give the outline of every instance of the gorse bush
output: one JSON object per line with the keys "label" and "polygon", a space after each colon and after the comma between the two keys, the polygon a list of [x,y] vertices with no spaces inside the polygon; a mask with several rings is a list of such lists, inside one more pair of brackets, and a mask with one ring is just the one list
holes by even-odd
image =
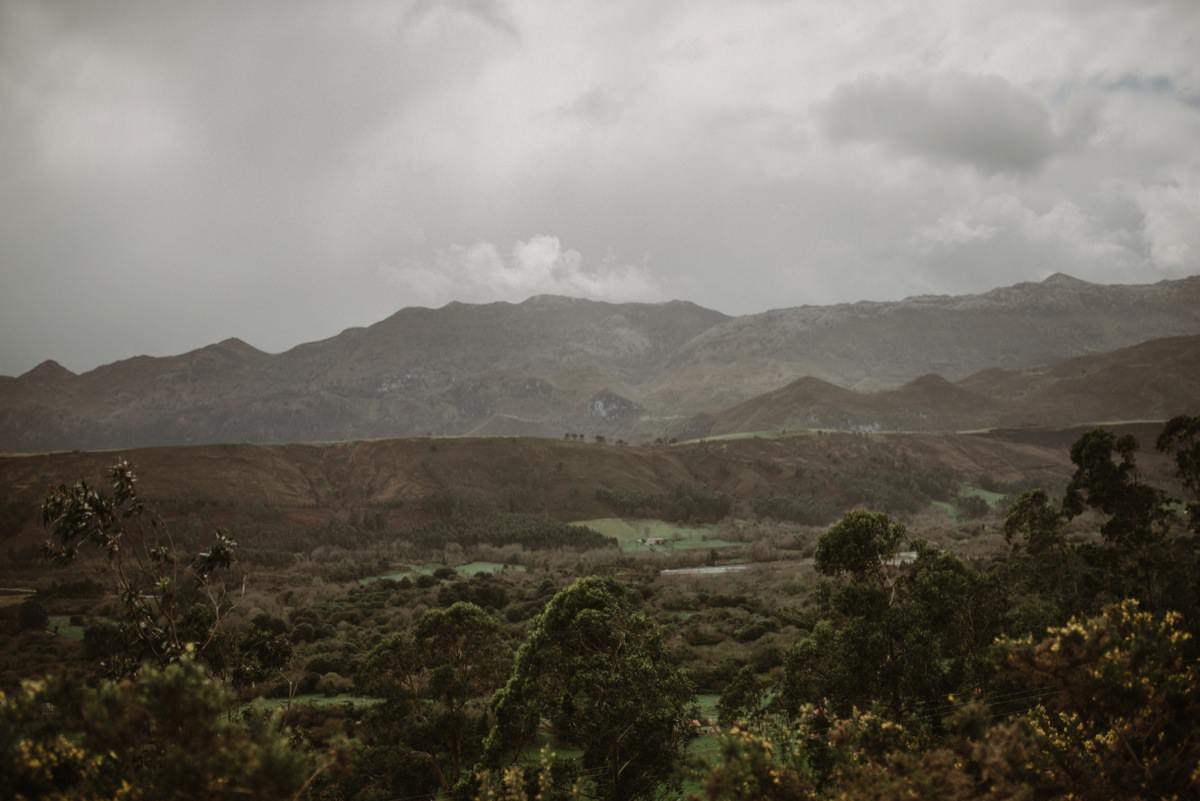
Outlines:
{"label": "gorse bush", "polygon": [[27,682],[16,694],[0,695],[0,784],[8,797],[26,801],[61,799],[139,799],[163,801],[178,799],[292,799],[317,767],[312,758],[292,746],[274,717],[258,709],[236,718],[227,714],[232,701],[227,690],[190,657],[161,668],[147,667],[122,682],[105,681],[93,688],[80,687],[60,677],[46,682]]}

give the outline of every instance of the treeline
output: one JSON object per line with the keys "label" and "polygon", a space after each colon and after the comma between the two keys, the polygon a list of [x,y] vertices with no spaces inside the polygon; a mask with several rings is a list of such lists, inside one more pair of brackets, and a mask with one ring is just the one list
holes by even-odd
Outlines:
{"label": "treeline", "polygon": [[895,462],[855,462],[834,473],[833,477],[843,509],[860,506],[896,514],[910,514],[918,512],[935,500],[951,501],[960,483],[951,469],[939,465],[923,466],[903,460]]}
{"label": "treeline", "polygon": [[752,510],[759,517],[810,525],[822,525],[831,522],[837,515],[838,511],[835,505],[826,498],[801,495],[794,496],[775,496],[752,499]]}
{"label": "treeline", "polygon": [[698,486],[679,485],[672,492],[663,494],[651,494],[634,490],[601,488],[596,491],[596,499],[605,504],[621,517],[651,518],[674,522],[717,522],[728,516],[732,510],[732,501],[729,496]]}
{"label": "treeline", "polygon": [[520,513],[496,513],[458,515],[434,521],[401,534],[401,538],[421,547],[440,548],[449,543],[456,543],[464,547],[480,545],[519,545],[532,550],[560,548],[584,549],[597,548],[615,548],[618,544],[616,540],[584,526],[571,524],[540,516]]}

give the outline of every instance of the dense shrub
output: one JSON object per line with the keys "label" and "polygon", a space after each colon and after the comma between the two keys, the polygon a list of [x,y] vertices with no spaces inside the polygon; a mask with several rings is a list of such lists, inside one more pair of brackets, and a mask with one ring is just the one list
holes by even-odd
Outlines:
{"label": "dense shrub", "polygon": [[926,507],[932,500],[952,500],[959,483],[950,469],[939,466],[922,467],[904,461],[890,464],[867,462],[857,462],[850,465],[837,481],[843,502],[843,508],[858,506],[891,513],[915,513]]}
{"label": "dense shrub", "polygon": [[498,546],[516,544],[530,549],[571,548],[587,549],[618,546],[616,540],[583,526],[573,525],[539,516],[513,513],[460,516],[436,521],[404,533],[402,537],[416,545],[429,548],[440,548],[452,541],[466,547],[484,544]]}

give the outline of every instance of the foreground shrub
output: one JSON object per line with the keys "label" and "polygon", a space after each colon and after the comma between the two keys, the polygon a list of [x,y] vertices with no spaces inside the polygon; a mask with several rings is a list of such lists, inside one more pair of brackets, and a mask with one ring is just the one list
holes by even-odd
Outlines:
{"label": "foreground shrub", "polygon": [[272,715],[253,709],[242,717],[228,715],[231,699],[227,690],[191,658],[162,668],[144,668],[133,677],[119,682],[106,681],[94,688],[82,688],[61,677],[47,682],[27,682],[13,695],[0,695],[0,784],[9,798],[22,799],[235,799],[285,799],[295,797],[313,771],[308,757],[291,746]]}

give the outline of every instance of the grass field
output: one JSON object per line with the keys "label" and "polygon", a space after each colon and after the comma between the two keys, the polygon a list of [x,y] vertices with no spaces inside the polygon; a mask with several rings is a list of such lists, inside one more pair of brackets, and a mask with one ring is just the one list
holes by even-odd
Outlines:
{"label": "grass field", "polygon": [[388,573],[367,577],[359,580],[359,584],[363,585],[380,580],[387,580],[398,581],[405,578],[411,579],[419,575],[431,575],[439,565],[430,564],[426,565],[404,566]]}
{"label": "grass field", "polygon": [[[291,706],[334,707],[344,705],[349,705],[355,707],[367,707],[383,702],[383,699],[370,697],[345,694],[330,696],[315,694],[297,695],[290,700]],[[290,701],[286,698],[261,698],[260,700],[267,709],[275,709],[287,706]]]}
{"label": "grass field", "polygon": [[[985,501],[993,511],[1006,496],[1002,494],[970,486],[964,486],[960,491],[960,496],[978,497]],[[953,520],[960,520],[960,515],[955,503],[943,501],[933,501],[932,506],[940,510]]]}
{"label": "grass field", "polygon": [[[618,540],[621,549],[628,552],[645,551],[662,551],[742,547],[744,543],[723,539],[716,536],[716,527],[709,525],[686,525],[646,519],[601,518],[587,521],[577,521],[578,525],[586,526]],[[660,538],[665,540],[664,545],[648,545],[638,540]]]}
{"label": "grass field", "polygon": [[525,571],[524,565],[506,565],[501,563],[481,561],[477,561],[458,566],[454,569],[461,575],[474,575],[482,573],[498,573],[506,570]]}
{"label": "grass field", "polygon": [[993,509],[1004,499],[1005,495],[1001,493],[994,492],[974,487],[966,486],[960,492],[961,495],[978,497],[984,500]]}
{"label": "grass field", "polygon": [[47,629],[65,638],[82,641],[84,638],[84,627],[70,624],[70,616],[62,615],[50,615],[48,622]]}

